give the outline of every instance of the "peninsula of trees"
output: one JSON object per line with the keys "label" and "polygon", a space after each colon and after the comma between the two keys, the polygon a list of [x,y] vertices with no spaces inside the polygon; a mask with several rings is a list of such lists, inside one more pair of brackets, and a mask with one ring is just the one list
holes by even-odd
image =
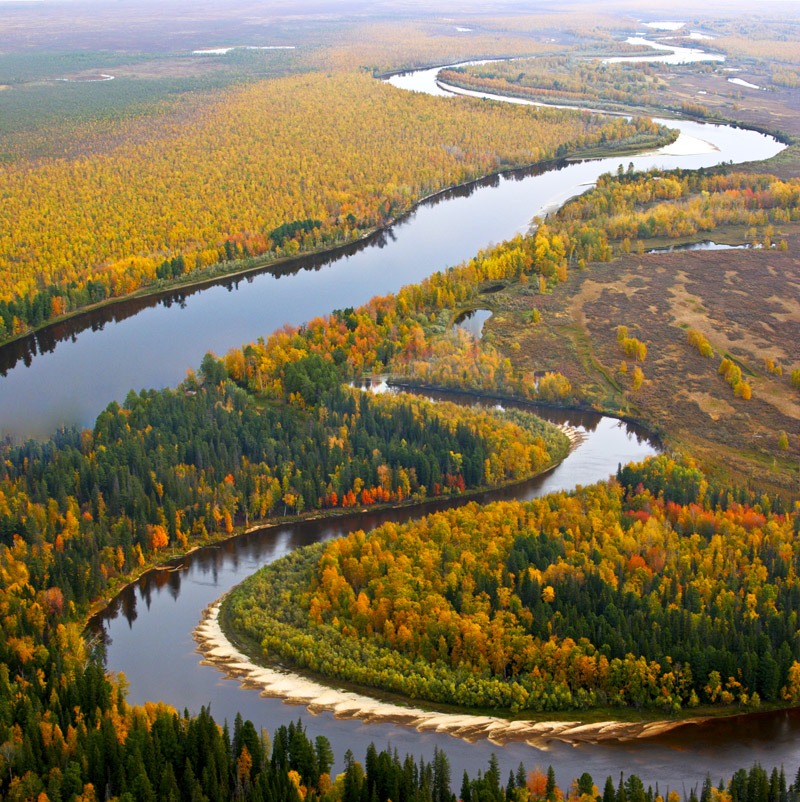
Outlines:
{"label": "peninsula of trees", "polygon": [[470,505],[403,525],[385,524],[374,531],[299,550],[245,580],[223,603],[223,618],[236,635],[263,647],[262,659],[277,659],[324,676],[460,708],[504,710],[511,713],[595,708],[645,708],[664,714],[704,705],[758,707],[762,704],[795,704],[800,698],[800,647],[797,624],[800,518],[777,498],[755,498],[743,490],[710,486],[699,470],[663,457],[621,469],[617,480],[525,503]]}

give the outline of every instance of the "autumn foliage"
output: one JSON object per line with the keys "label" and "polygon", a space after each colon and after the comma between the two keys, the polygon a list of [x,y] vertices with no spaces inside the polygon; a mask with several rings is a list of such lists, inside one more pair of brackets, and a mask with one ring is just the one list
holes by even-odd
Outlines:
{"label": "autumn foliage", "polygon": [[441,98],[401,91],[363,74],[304,74],[245,85],[189,100],[156,118],[122,120],[106,135],[112,145],[97,151],[0,164],[0,324],[0,340],[14,336],[57,315],[165,281],[174,281],[224,263],[246,267],[255,256],[270,259],[345,243],[401,214],[427,194],[509,167],[527,165],[637,132],[638,124],[556,110],[540,110]]}
{"label": "autumn foliage", "polygon": [[502,503],[449,510],[406,525],[386,524],[368,535],[362,532],[293,555],[250,578],[228,603],[235,627],[262,642],[265,652],[333,677],[435,701],[466,706],[540,711],[611,705],[658,708],[670,711],[705,703],[750,706],[799,698],[800,657],[794,600],[798,592],[797,513],[785,513],[778,502],[711,487],[697,469],[661,458],[620,470],[619,483],[601,484],[527,503]]}
{"label": "autumn foliage", "polygon": [[441,78],[445,83],[494,94],[517,97],[537,102],[565,104],[580,106],[588,104],[633,105],[639,107],[663,105],[664,100],[658,93],[667,86],[658,65],[643,63],[630,64],[620,63],[603,63],[597,60],[560,55],[471,65],[443,71]]}
{"label": "autumn foliage", "polygon": [[595,188],[566,204],[549,224],[562,239],[571,262],[609,261],[614,252],[636,251],[642,242],[656,238],[690,239],[703,232],[710,232],[721,225],[737,225],[769,235],[774,225],[800,219],[800,181],[793,179],[785,181],[766,174],[724,173],[709,174],[685,171],[663,172],[651,171],[646,173],[600,177]]}
{"label": "autumn foliage", "polygon": [[495,347],[452,325],[459,309],[480,297],[482,287],[491,282],[520,280],[550,264],[552,247],[542,255],[541,240],[549,235],[540,231],[536,237],[519,237],[481,253],[463,265],[433,275],[418,284],[406,286],[394,295],[374,298],[360,307],[336,310],[328,317],[313,319],[301,327],[286,327],[265,339],[231,351],[223,358],[230,377],[259,394],[281,398],[285,389],[285,373],[290,364],[308,354],[315,354],[338,367],[342,375],[357,381],[365,374],[390,375],[397,384],[472,390],[487,394],[513,396],[527,400],[564,404],[574,398],[570,380],[554,371],[538,379],[515,368]]}

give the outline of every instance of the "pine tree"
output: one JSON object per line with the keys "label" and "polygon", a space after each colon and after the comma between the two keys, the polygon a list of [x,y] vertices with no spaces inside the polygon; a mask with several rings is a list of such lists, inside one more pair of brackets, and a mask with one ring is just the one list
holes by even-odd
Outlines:
{"label": "pine tree", "polygon": [[553,767],[550,765],[547,772],[547,781],[545,791],[545,795],[547,802],[556,802],[557,798],[556,788],[557,789],[555,774]]}
{"label": "pine tree", "polygon": [[584,771],[578,779],[577,784],[578,795],[593,795],[593,791],[594,785],[592,775]]}
{"label": "pine tree", "polygon": [[435,747],[434,751],[433,770],[433,802],[449,802],[450,794],[451,771],[448,757],[444,751]]}

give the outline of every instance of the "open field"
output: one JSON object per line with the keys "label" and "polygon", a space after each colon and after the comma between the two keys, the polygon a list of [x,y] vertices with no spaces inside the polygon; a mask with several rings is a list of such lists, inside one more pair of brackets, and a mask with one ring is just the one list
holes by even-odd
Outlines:
{"label": "open field", "polygon": [[[741,250],[680,252],[625,256],[576,274],[544,296],[526,286],[516,286],[492,297],[498,312],[484,327],[492,341],[523,370],[561,370],[593,406],[639,419],[662,435],[668,447],[699,457],[706,467],[753,484],[797,492],[800,451],[800,393],[790,385],[790,371],[800,369],[800,258],[800,231],[796,226],[787,235],[788,251]],[[753,389],[751,400],[738,399],[717,369],[723,356],[734,360]],[[638,364],[627,358],[616,338],[619,324],[647,345],[647,358]],[[704,334],[715,351],[712,358],[703,357],[686,340],[689,327]],[[637,364],[645,376],[639,391],[632,390],[632,372]],[[772,374],[764,364],[769,357],[783,366],[783,375]],[[788,432],[789,449],[780,448],[779,435]],[[542,316],[539,324],[529,322],[534,308]]]}

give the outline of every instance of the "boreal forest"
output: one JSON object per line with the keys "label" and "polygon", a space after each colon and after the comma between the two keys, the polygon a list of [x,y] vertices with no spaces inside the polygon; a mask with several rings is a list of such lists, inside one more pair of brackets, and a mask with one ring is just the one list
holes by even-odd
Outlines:
{"label": "boreal forest", "polygon": [[[208,4],[47,0],[2,4],[0,67],[0,799],[50,802],[255,800],[269,802],[795,802],[800,798],[800,582],[800,21],[791,3],[765,2],[756,8],[594,4],[334,2]],[[247,337],[220,339],[229,324],[213,310],[225,290],[241,304]],[[447,250],[481,223],[494,233],[466,253]],[[37,402],[46,398],[59,408],[58,424],[46,422]],[[330,276],[346,302],[327,298]],[[244,314],[249,293],[264,307]],[[216,641],[202,642],[212,614]],[[363,253],[375,261],[348,273]]]}

